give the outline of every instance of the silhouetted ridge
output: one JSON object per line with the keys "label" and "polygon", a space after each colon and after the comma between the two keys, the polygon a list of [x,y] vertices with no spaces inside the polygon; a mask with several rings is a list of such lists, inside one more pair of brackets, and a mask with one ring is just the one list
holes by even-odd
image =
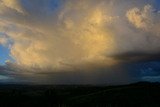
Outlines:
{"label": "silhouetted ridge", "polygon": [[147,82],[139,82],[127,85],[115,86],[102,86],[80,85],[29,85],[14,85],[10,84],[10,85],[1,84],[0,87],[0,107],[8,107],[12,106],[19,107],[68,107],[79,107],[83,106],[90,107],[160,107],[160,83],[156,82],[155,83]]}

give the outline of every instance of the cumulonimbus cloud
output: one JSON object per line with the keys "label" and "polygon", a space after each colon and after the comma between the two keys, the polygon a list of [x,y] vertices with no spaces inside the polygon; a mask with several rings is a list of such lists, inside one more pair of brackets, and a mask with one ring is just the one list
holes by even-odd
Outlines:
{"label": "cumulonimbus cloud", "polygon": [[[113,57],[120,55],[133,52],[138,53],[155,54],[159,53],[160,41],[158,26],[160,25],[158,20],[159,16],[158,13],[154,12],[150,5],[144,3],[143,1],[140,6],[138,1],[129,7],[125,6],[122,2],[119,6],[119,2],[110,0],[108,1],[102,0],[98,1],[94,0],[86,0],[76,1],[72,0],[66,1],[58,1],[53,3],[53,0],[15,0],[11,1],[7,0],[1,0],[0,7],[0,20],[2,20],[0,27],[0,31],[3,32],[5,39],[0,39],[0,43],[4,43],[9,45],[10,49],[10,54],[15,60],[17,64],[32,67],[34,66],[44,68],[62,69],[73,68],[74,65],[82,65],[96,63],[107,65],[113,64],[119,62]],[[152,26],[152,30],[148,35],[148,30],[142,30],[145,29],[149,29],[150,24]],[[120,0],[125,3],[131,3],[128,1]],[[56,6],[50,6],[51,3]],[[8,42],[6,39],[7,36]]]}

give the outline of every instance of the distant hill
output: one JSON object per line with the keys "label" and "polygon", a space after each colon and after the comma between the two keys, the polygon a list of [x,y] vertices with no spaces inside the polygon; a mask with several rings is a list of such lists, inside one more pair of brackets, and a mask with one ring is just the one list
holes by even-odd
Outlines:
{"label": "distant hill", "polygon": [[136,83],[130,84],[129,85],[109,86],[103,86],[81,85],[30,85],[25,85],[1,84],[0,87],[0,107],[13,107],[11,106],[20,107],[72,107],[79,107],[83,106],[88,107],[160,107],[160,83],[140,82]]}

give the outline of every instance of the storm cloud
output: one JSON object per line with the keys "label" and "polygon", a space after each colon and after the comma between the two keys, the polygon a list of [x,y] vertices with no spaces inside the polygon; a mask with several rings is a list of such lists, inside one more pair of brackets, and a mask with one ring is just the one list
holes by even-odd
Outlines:
{"label": "storm cloud", "polygon": [[[44,81],[56,83],[71,83],[68,81],[78,81],[74,83],[78,83],[100,83],[111,82],[119,83],[138,80],[140,77],[131,76],[132,72],[128,71],[128,65],[140,61],[144,62],[147,60],[152,61],[159,57],[160,49],[160,20],[159,22],[160,16],[159,11],[154,6],[155,0],[150,1],[146,0],[136,0],[132,1],[128,0],[78,0],[15,0],[0,0],[0,44],[1,44],[10,50],[10,55],[16,62],[9,62],[5,65],[10,72],[14,72],[11,77],[24,79],[32,81],[40,81],[39,78]],[[135,75],[142,74],[136,72]]]}

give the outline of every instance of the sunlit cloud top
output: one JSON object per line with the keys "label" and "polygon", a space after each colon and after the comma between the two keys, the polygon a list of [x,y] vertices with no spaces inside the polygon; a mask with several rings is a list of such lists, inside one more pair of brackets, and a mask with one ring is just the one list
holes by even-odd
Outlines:
{"label": "sunlit cloud top", "polygon": [[[155,4],[158,0],[136,0],[132,1],[128,0],[61,0],[0,0],[0,44],[7,48],[10,52],[9,56],[11,56],[14,61],[7,61],[7,66],[13,67],[15,72],[22,71],[21,74],[38,72],[40,73],[48,71],[52,72],[63,71],[73,71],[84,72],[93,70],[98,71],[102,69],[107,69],[114,66],[118,66],[122,64],[154,59],[152,56],[159,54],[160,50],[160,12]],[[41,69],[36,71],[33,69]]]}

